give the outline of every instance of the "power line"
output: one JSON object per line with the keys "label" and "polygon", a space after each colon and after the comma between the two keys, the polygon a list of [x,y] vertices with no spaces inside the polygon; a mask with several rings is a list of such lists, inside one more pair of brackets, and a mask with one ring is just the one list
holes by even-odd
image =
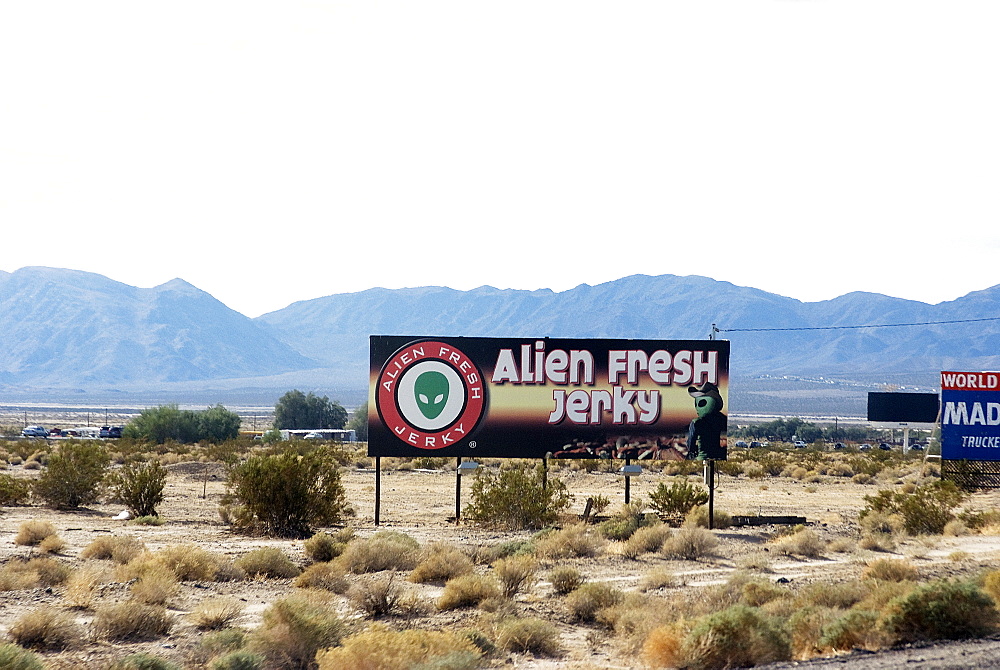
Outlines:
{"label": "power line", "polygon": [[851,325],[841,326],[807,327],[761,328],[743,328],[717,329],[716,332],[764,332],[787,331],[830,330],[876,328],[910,327],[915,326],[942,325],[962,323],[970,323],[1000,320],[1000,317],[989,317],[985,318],[953,320],[941,321],[888,324]]}

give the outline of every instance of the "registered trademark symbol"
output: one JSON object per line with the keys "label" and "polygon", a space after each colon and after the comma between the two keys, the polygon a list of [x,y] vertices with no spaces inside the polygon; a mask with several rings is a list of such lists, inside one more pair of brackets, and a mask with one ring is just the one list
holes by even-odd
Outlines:
{"label": "registered trademark symbol", "polygon": [[476,448],[477,444],[477,442],[475,441],[470,441],[468,444],[469,449]]}

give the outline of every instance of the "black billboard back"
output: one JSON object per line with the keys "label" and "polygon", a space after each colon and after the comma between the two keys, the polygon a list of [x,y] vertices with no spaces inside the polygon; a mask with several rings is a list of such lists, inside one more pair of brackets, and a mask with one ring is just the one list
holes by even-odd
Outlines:
{"label": "black billboard back", "polygon": [[938,416],[940,403],[937,393],[869,392],[868,397],[868,421],[911,423],[936,423]]}

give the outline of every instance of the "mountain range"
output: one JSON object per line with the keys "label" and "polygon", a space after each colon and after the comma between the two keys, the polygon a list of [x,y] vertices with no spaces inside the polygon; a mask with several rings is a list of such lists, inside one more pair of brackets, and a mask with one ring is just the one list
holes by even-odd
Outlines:
{"label": "mountain range", "polygon": [[0,351],[0,396],[9,401],[128,398],[140,401],[272,402],[292,387],[326,394],[350,407],[365,400],[368,378],[368,335],[379,334],[454,336],[703,339],[713,333],[732,342],[732,412],[863,415],[867,390],[901,387],[935,390],[940,370],[1000,370],[1000,285],[934,305],[872,293],[853,292],[828,301],[806,302],[701,276],[630,276],[594,286],[583,284],[567,291],[498,289],[486,286],[465,292],[443,287],[368,290],[301,301],[253,320],[229,308],[209,294],[178,278],[154,288],[136,288],[93,273],[30,266],[11,273],[0,272],[0,323],[6,344]]}

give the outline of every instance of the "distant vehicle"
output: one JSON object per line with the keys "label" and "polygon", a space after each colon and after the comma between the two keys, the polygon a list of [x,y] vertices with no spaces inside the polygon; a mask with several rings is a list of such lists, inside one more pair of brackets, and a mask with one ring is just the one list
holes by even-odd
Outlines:
{"label": "distant vehicle", "polygon": [[805,448],[807,447],[807,443],[801,440],[799,440],[794,442],[794,447],[797,448]]}
{"label": "distant vehicle", "polygon": [[49,431],[42,426],[38,425],[33,426],[28,426],[22,430],[22,437],[42,437],[44,438],[49,436]]}
{"label": "distant vehicle", "polygon": [[101,426],[99,433],[99,438],[120,438],[122,435],[122,426]]}
{"label": "distant vehicle", "polygon": [[838,442],[833,445],[833,449],[836,450],[841,450],[846,449],[846,445],[842,442]]}
{"label": "distant vehicle", "polygon": [[59,428],[54,428],[49,431],[49,436],[52,437],[60,437],[64,434],[63,433]]}
{"label": "distant vehicle", "polygon": [[879,449],[882,450],[888,451],[892,449],[891,445],[887,443],[883,442],[879,444]]}
{"label": "distant vehicle", "polygon": [[909,447],[911,451],[923,451],[925,448],[923,444],[917,443],[915,443],[910,445],[910,447]]}
{"label": "distant vehicle", "polygon": [[303,439],[311,440],[315,439],[316,440],[320,440],[325,439],[323,434],[319,432],[311,432],[304,435]]}
{"label": "distant vehicle", "polygon": [[751,441],[749,445],[749,448],[759,448],[765,445],[758,441]]}
{"label": "distant vehicle", "polygon": [[738,440],[734,445],[738,448],[747,448],[749,447],[748,443],[742,440]]}
{"label": "distant vehicle", "polygon": [[872,449],[872,445],[867,443],[866,443],[859,445],[859,450],[862,451],[867,451]]}

